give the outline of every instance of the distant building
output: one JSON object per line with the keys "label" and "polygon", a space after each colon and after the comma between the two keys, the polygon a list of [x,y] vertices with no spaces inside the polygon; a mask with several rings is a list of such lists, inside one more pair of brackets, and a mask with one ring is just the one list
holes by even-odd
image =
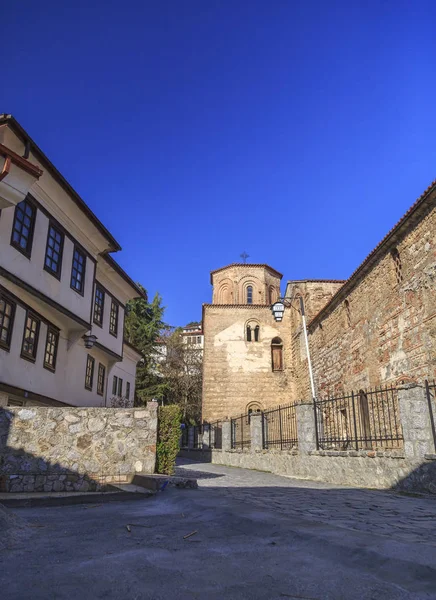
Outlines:
{"label": "distant building", "polygon": [[181,336],[182,335],[183,342],[187,345],[188,349],[203,350],[204,346],[204,337],[202,327],[202,323],[195,323],[195,324],[184,326]]}
{"label": "distant building", "polygon": [[0,116],[0,405],[33,405],[110,406],[113,401],[122,398],[125,404],[134,404],[136,365],[141,355],[129,344],[124,342],[124,316],[127,301],[144,294],[112,257],[111,253],[121,250],[120,245],[14,118],[9,115]]}

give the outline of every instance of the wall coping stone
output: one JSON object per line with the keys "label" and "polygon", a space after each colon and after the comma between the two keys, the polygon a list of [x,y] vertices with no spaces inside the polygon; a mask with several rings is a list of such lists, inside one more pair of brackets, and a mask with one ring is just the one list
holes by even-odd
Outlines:
{"label": "wall coping stone", "polygon": [[375,458],[381,458],[404,459],[405,455],[403,451],[384,451],[356,450],[336,451],[316,450],[308,453],[313,456],[334,457],[352,457]]}

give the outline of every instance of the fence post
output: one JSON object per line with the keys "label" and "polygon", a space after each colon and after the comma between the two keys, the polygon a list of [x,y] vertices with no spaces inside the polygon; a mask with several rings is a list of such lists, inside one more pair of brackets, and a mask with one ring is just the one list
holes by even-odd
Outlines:
{"label": "fence post", "polygon": [[355,398],[353,390],[352,393],[352,405],[353,417],[353,421],[355,437],[356,450],[359,450],[359,446],[357,430],[356,412],[355,407]]}
{"label": "fence post", "polygon": [[222,449],[223,451],[227,451],[231,450],[232,444],[231,435],[232,437],[231,430],[231,420],[227,420],[222,422]]}
{"label": "fence post", "polygon": [[316,436],[316,431],[313,402],[308,402],[308,403],[296,405],[296,418],[297,422],[298,444],[299,452],[302,454],[308,454],[317,449]]}
{"label": "fence post", "polygon": [[205,449],[209,449],[210,447],[210,430],[211,428],[209,423],[203,423],[202,430],[202,448]]}
{"label": "fence post", "polygon": [[403,431],[404,443],[404,451],[406,458],[413,460],[422,460],[426,454],[434,454],[434,445],[428,403],[424,387],[414,384],[406,384],[398,389],[398,396],[400,417]]}
{"label": "fence post", "polygon": [[263,427],[262,429],[263,413],[252,413],[250,416],[250,427],[251,447],[251,451],[261,451],[263,448]]}
{"label": "fence post", "polygon": [[190,426],[188,430],[188,449],[193,449],[194,447],[194,426]]}

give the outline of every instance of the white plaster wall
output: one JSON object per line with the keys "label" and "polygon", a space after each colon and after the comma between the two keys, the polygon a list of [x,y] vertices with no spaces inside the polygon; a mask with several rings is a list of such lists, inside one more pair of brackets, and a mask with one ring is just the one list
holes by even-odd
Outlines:
{"label": "white plaster wall", "polygon": [[70,285],[74,243],[65,236],[62,263],[61,282],[44,269],[45,254],[48,230],[49,220],[41,211],[37,209],[31,256],[30,260],[10,244],[15,208],[11,207],[2,210],[0,218],[0,265],[36,289],[60,304],[85,321],[89,322],[93,283],[94,264],[87,256],[86,263],[84,297],[71,289]]}
{"label": "white plaster wall", "polygon": [[[118,317],[118,333],[117,338],[109,332],[110,317],[110,313],[112,301],[112,296],[105,292],[103,316],[103,322],[102,327],[92,321],[92,334],[96,335],[98,339],[97,341],[105,347],[111,350],[117,354],[122,356],[123,346],[124,308],[119,304]],[[93,302],[93,309],[94,307],[94,300]]]}
{"label": "white plaster wall", "polygon": [[123,397],[125,394],[126,386],[126,382],[130,382],[130,401],[133,406],[135,387],[137,357],[135,357],[130,353],[129,349],[124,346],[124,350],[123,361],[113,364],[110,371],[108,380],[107,397],[107,406],[111,405],[113,378],[115,376],[123,379]]}

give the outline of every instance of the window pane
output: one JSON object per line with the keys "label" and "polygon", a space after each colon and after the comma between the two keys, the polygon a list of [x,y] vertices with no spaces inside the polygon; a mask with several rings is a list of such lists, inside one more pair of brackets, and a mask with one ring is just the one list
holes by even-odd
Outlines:
{"label": "window pane", "polygon": [[13,245],[23,250],[26,254],[30,254],[31,250],[33,229],[36,212],[33,206],[25,200],[16,206],[15,210],[11,242]]}

